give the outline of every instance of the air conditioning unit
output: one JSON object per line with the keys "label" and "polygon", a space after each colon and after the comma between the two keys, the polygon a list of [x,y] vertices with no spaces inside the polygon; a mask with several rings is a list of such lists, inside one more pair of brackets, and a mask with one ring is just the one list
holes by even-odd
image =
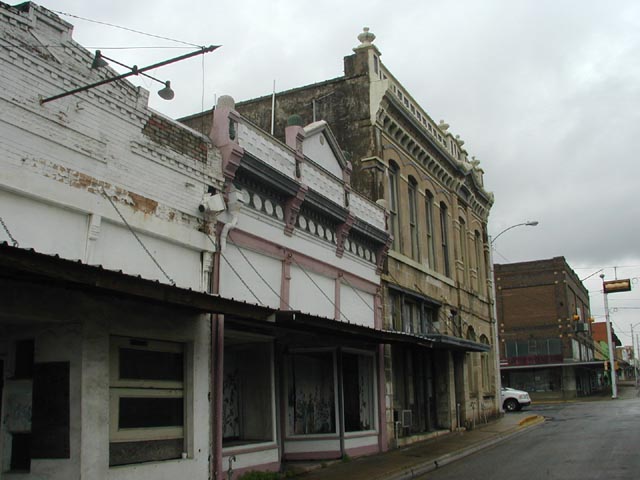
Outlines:
{"label": "air conditioning unit", "polygon": [[576,324],[575,331],[578,332],[588,332],[589,330],[589,328],[588,323],[584,322],[579,322],[577,323]]}
{"label": "air conditioning unit", "polygon": [[404,428],[410,428],[412,425],[412,411],[410,410],[402,410],[401,420],[403,429]]}

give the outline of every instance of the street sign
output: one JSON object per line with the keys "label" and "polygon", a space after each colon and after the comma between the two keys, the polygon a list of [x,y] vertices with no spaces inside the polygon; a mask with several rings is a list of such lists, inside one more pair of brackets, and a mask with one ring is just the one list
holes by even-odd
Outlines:
{"label": "street sign", "polygon": [[630,279],[622,279],[618,280],[604,281],[603,284],[603,289],[605,294],[619,292],[625,292],[631,290],[631,283]]}

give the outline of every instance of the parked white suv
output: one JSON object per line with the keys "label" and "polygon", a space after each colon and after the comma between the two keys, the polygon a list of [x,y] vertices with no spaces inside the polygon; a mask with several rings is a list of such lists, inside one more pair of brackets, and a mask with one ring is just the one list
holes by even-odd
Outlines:
{"label": "parked white suv", "polygon": [[531,405],[531,400],[528,393],[524,391],[514,389],[507,387],[502,387],[501,392],[501,397],[503,408],[506,411],[510,412],[519,410],[523,407]]}

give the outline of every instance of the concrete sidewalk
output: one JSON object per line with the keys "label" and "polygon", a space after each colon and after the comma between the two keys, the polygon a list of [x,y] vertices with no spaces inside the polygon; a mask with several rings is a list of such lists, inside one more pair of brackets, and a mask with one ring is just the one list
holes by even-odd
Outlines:
{"label": "concrete sidewalk", "polygon": [[[339,478],[353,480],[402,480],[414,478],[470,454],[498,443],[544,422],[543,417],[522,412],[505,414],[502,418],[477,426],[474,430],[448,433],[429,440],[380,454],[347,461],[339,461],[322,466],[301,475],[301,480],[325,480]],[[291,473],[304,471],[309,466],[290,464],[288,469]]]}

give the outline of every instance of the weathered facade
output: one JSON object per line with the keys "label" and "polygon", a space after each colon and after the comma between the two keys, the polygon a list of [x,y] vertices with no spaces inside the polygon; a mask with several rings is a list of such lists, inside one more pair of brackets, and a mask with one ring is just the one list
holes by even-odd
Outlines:
{"label": "weathered facade", "polygon": [[597,360],[600,349],[592,336],[593,320],[591,316],[588,291],[562,256],[550,259],[508,264],[496,264],[494,268],[500,343],[501,372],[503,385],[528,391],[534,400],[557,398],[571,398],[589,394],[602,388],[602,378],[603,362]]}
{"label": "weathered facade", "polygon": [[206,308],[190,305],[190,298],[208,289],[215,243],[206,235],[213,232],[197,208],[208,186],[222,186],[220,154],[207,137],[147,108],[148,93],[123,80],[44,104],[41,99],[117,75],[113,69],[91,69],[93,56],[72,39],[72,26],[42,7],[29,3],[14,6],[0,4],[0,71],[0,208],[2,249],[0,253],[0,360],[3,378],[0,435],[0,467],[3,478],[208,478],[210,473],[211,313],[227,310],[213,300]]}
{"label": "weathered facade", "polygon": [[259,324],[234,315],[216,319],[224,343],[218,353],[225,358],[217,363],[221,404],[216,408],[223,426],[213,450],[223,466],[234,464],[234,470],[279,469],[283,460],[322,460],[374,453],[384,450],[385,424],[381,416],[383,373],[381,344],[388,341],[407,341],[382,330],[380,277],[388,236],[384,228],[384,209],[350,190],[350,167],[325,121],[303,127],[298,118],[292,118],[286,130],[286,142],[282,144],[238,115],[232,97],[222,96],[213,114],[211,137],[222,153],[223,191],[228,203],[238,198],[230,216],[217,217],[218,250],[215,257],[214,294],[259,303],[275,310],[273,317]]}
{"label": "weathered facade", "polygon": [[[436,124],[381,62],[379,50],[372,43],[374,37],[366,28],[353,55],[344,58],[345,76],[287,91],[236,104],[237,111],[266,131],[270,131],[273,112],[275,137],[284,138],[287,119],[292,115],[299,115],[305,124],[324,119],[331,125],[337,140],[352,163],[351,183],[353,190],[387,207],[387,230],[392,237],[383,278],[384,328],[418,337],[439,338],[425,346],[387,346],[385,350],[385,397],[388,444],[397,445],[423,438],[432,431],[466,426],[499,412],[495,360],[491,347],[495,333],[492,317],[492,285],[490,277],[487,220],[494,197],[483,188],[483,173],[476,160],[470,160],[461,140],[450,133],[445,123]],[[180,120],[193,128],[208,128],[206,117],[196,115]]]}
{"label": "weathered facade", "polygon": [[279,470],[285,460],[341,458],[386,450],[383,344],[413,344],[430,341],[384,330],[380,275],[389,243],[384,208],[351,190],[351,167],[325,121],[305,126],[292,120],[283,143],[266,134],[238,114],[230,97],[221,97],[210,122],[205,136],[148,108],[148,92],[121,80],[44,103],[42,99],[117,76],[112,69],[95,69],[92,55],[71,39],[72,26],[42,7],[29,3],[13,7],[0,3],[2,41],[11,46],[1,50],[0,169],[0,361],[1,381],[0,470],[3,478],[136,478],[221,478],[252,469]]}

